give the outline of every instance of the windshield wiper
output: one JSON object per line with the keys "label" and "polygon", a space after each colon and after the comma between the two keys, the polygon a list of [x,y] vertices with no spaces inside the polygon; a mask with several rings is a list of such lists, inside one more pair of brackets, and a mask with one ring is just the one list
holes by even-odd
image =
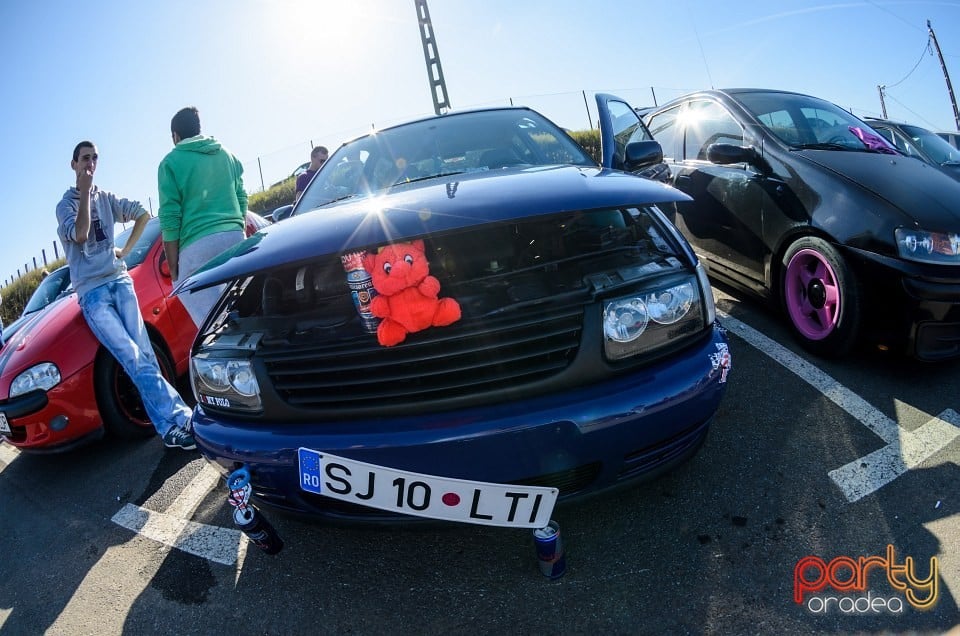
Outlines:
{"label": "windshield wiper", "polygon": [[813,143],[801,144],[793,146],[796,149],[807,149],[830,150],[855,151],[866,150],[866,148],[856,148],[842,144],[823,142]]}
{"label": "windshield wiper", "polygon": [[444,172],[408,179],[404,179],[393,183],[390,187],[423,181],[426,180],[448,176],[462,174],[466,171],[458,170],[460,171],[454,171]]}

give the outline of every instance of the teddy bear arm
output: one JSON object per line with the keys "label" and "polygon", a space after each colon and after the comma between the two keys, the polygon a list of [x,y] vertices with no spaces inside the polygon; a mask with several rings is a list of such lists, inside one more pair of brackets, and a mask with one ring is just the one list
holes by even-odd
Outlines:
{"label": "teddy bear arm", "polygon": [[423,295],[432,299],[436,299],[438,296],[440,288],[440,283],[435,277],[428,275],[421,282],[418,286],[418,289]]}

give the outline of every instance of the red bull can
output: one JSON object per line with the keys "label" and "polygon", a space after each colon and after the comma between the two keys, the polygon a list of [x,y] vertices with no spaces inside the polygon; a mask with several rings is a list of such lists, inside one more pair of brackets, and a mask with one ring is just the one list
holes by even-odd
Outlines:
{"label": "red bull can", "polygon": [[556,521],[551,520],[547,526],[533,531],[533,533],[540,570],[543,575],[551,579],[559,579],[565,572],[566,565],[559,525]]}
{"label": "red bull can", "polygon": [[376,333],[379,321],[370,310],[370,306],[372,299],[376,294],[370,274],[365,270],[362,261],[366,251],[359,251],[342,255],[341,259],[346,275],[347,284],[351,292],[354,304],[359,315],[363,329],[369,333]]}

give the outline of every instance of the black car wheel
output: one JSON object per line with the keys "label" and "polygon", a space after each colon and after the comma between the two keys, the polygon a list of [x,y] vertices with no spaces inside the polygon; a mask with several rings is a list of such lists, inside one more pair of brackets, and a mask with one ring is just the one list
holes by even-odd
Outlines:
{"label": "black car wheel", "polygon": [[862,293],[853,273],[839,252],[828,242],[816,237],[803,237],[792,244],[785,254],[783,283],[781,296],[796,337],[807,350],[825,357],[838,357],[848,353],[855,343],[858,332],[862,302]]}
{"label": "black car wheel", "polygon": [[[130,378],[113,356],[105,349],[101,349],[96,358],[94,383],[97,404],[106,429],[110,434],[126,439],[149,436],[155,434],[155,429],[140,398],[138,391]],[[163,349],[154,343],[153,349],[159,364],[162,375],[169,383],[174,383],[174,365]]]}

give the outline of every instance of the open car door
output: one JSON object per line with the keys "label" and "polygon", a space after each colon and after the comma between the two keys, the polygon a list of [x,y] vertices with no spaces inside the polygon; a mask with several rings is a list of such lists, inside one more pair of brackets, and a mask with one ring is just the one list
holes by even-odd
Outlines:
{"label": "open car door", "polygon": [[637,113],[626,100],[609,94],[597,93],[596,98],[600,126],[601,148],[601,166],[620,170],[665,183],[669,181],[669,169],[663,161],[663,152],[661,146],[653,137]]}

